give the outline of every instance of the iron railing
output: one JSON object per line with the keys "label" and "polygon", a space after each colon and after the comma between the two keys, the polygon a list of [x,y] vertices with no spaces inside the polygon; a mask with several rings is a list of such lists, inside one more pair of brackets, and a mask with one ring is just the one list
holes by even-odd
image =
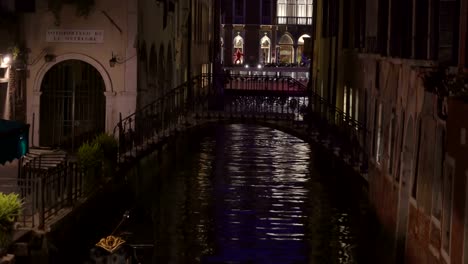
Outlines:
{"label": "iron railing", "polygon": [[26,161],[24,157],[20,161],[20,168],[18,176],[19,193],[24,203],[22,216],[18,221],[26,228],[36,228],[43,229],[49,219],[57,215],[61,209],[68,207],[73,206],[79,198],[85,195],[83,191],[83,174],[76,162],[69,161],[66,156],[65,158],[52,154],[43,154]]}
{"label": "iron railing", "polygon": [[278,25],[282,24],[291,25],[312,25],[312,21],[313,21],[312,17],[302,17],[284,16],[278,16],[277,19],[277,23]]}
{"label": "iron railing", "polygon": [[170,135],[177,130],[179,126],[188,123],[187,116],[191,113],[198,113],[207,111],[210,97],[213,104],[215,98],[213,89],[211,89],[213,80],[208,76],[198,76],[193,78],[189,81],[173,89],[158,99],[139,109],[134,113],[124,118],[120,117],[120,121],[113,130],[114,137],[118,139],[118,161],[121,162],[127,157],[134,157],[151,145]]}
{"label": "iron railing", "polygon": [[189,82],[183,84],[129,116],[120,120],[114,130],[114,135],[119,141],[119,161],[122,162],[127,157],[136,157],[152,145],[188,124],[191,117],[208,119],[213,118],[219,118],[235,120],[242,120],[251,119],[269,121],[288,121],[308,126],[319,132],[319,138],[325,142],[329,142],[330,146],[337,149],[354,163],[365,164],[367,159],[366,150],[366,129],[362,124],[314,92],[307,88],[305,84],[290,77],[282,76],[242,75],[205,75],[195,77]]}

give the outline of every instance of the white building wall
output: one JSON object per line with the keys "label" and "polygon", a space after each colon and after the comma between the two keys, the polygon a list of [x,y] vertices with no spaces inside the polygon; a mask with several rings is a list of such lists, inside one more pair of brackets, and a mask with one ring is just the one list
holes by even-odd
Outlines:
{"label": "white building wall", "polygon": [[[34,139],[33,145],[39,145],[39,133],[41,82],[45,74],[53,65],[68,59],[75,59],[82,60],[92,65],[102,74],[106,87],[106,131],[111,134],[118,121],[120,112],[124,117],[135,111],[136,99],[136,49],[135,43],[137,32],[136,22],[137,16],[136,1],[128,0],[103,0],[97,1],[93,9],[87,18],[78,18],[75,14],[75,7],[71,5],[64,5],[60,14],[61,20],[60,25],[55,25],[54,15],[48,10],[47,1],[38,0],[35,13],[25,14],[22,19],[21,28],[21,34],[28,49],[29,49],[27,87],[27,122],[32,125],[31,132]],[[68,30],[103,30],[104,34],[103,43],[86,44],[82,43],[59,43],[46,41],[46,32],[51,29]],[[122,63],[117,63],[113,68],[108,65],[113,53]],[[57,57],[53,62],[45,62],[44,57],[47,53]]]}

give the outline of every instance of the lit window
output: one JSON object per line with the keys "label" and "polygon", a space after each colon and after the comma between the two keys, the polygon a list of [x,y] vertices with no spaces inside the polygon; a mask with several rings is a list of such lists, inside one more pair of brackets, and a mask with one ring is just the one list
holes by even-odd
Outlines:
{"label": "lit window", "polygon": [[289,35],[285,34],[280,38],[279,43],[280,51],[279,58],[279,62],[282,63],[293,63],[293,52],[294,54],[293,42],[292,38]]}
{"label": "lit window", "polygon": [[243,63],[244,53],[243,49],[244,43],[243,39],[240,35],[240,32],[238,32],[238,34],[234,39],[234,52],[233,63],[236,64],[241,64]]}
{"label": "lit window", "polygon": [[310,62],[310,60],[307,55],[308,54],[304,54],[304,49],[305,39],[309,39],[310,41],[310,35],[304,34],[298,39],[297,56],[296,61],[303,66],[307,66]]}
{"label": "lit window", "polygon": [[313,0],[277,0],[277,10],[278,24],[305,24],[310,25],[312,24]]}
{"label": "lit window", "polygon": [[261,39],[260,43],[261,51],[261,61],[264,63],[269,63],[271,62],[271,58],[270,53],[271,42],[267,35],[267,33],[265,33],[265,36]]}

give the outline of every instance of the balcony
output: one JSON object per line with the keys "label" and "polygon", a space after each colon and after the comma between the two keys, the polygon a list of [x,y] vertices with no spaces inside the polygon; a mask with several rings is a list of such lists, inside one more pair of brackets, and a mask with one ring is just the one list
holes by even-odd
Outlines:
{"label": "balcony", "polygon": [[280,25],[312,25],[312,17],[300,17],[282,16],[278,16],[276,20],[277,24]]}

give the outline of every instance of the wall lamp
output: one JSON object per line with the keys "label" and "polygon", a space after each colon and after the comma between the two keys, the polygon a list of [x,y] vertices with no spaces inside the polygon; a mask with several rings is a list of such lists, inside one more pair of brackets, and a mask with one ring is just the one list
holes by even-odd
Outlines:
{"label": "wall lamp", "polygon": [[45,62],[51,62],[55,61],[56,56],[52,54],[46,54],[44,57]]}
{"label": "wall lamp", "polygon": [[0,54],[0,66],[3,67],[8,67],[12,61],[11,55],[7,54]]}
{"label": "wall lamp", "polygon": [[112,52],[112,56],[110,60],[109,61],[109,65],[110,67],[114,67],[117,64],[122,64],[136,56],[136,55],[130,57],[130,58],[122,60],[123,59],[121,59],[113,53]]}
{"label": "wall lamp", "polygon": [[3,55],[2,58],[1,63],[4,64],[9,64],[11,61],[11,56],[7,54],[8,55]]}

